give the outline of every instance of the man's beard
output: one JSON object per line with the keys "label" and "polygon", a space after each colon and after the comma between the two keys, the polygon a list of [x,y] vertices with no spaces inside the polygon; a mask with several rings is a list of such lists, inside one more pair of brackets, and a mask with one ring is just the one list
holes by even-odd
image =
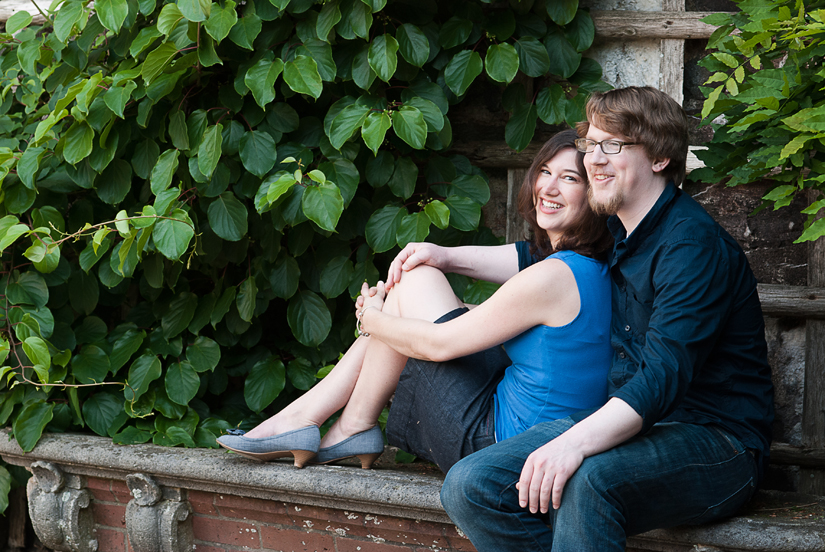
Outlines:
{"label": "man's beard", "polygon": [[606,202],[601,202],[594,197],[593,187],[592,185],[588,187],[588,202],[592,211],[598,215],[615,215],[624,203],[625,198],[621,190],[617,190],[615,194],[608,198]]}

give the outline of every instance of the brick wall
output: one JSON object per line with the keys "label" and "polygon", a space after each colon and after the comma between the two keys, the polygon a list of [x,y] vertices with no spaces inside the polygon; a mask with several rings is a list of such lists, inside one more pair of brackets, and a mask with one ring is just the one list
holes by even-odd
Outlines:
{"label": "brick wall", "polygon": [[[295,552],[400,552],[475,551],[474,547],[454,526],[426,521],[419,521],[353,511],[348,511],[190,490],[187,497],[194,514],[192,521],[197,552],[209,552],[249,550]],[[127,486],[121,481],[88,477],[87,487],[94,497],[91,507],[94,515],[100,552],[131,552],[125,526],[126,505],[132,497]]]}

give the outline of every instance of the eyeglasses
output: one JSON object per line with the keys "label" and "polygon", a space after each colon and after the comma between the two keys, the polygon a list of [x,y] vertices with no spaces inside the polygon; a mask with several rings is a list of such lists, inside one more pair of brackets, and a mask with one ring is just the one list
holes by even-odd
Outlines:
{"label": "eyeglasses", "polygon": [[580,138],[575,140],[575,145],[578,151],[585,153],[592,153],[595,149],[596,146],[600,146],[604,154],[617,154],[621,152],[623,146],[629,146],[638,145],[638,143],[625,142],[617,140],[611,139],[600,141],[596,141],[585,138]]}

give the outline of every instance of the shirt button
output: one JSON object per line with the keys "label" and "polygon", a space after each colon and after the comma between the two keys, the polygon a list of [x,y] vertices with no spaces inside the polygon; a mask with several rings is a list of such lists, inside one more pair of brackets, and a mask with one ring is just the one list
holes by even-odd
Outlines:
{"label": "shirt button", "polygon": [[627,332],[629,332],[631,329],[630,325],[626,325],[624,329]]}
{"label": "shirt button", "polygon": [[626,358],[626,353],[624,352],[619,352],[618,356],[622,359]]}

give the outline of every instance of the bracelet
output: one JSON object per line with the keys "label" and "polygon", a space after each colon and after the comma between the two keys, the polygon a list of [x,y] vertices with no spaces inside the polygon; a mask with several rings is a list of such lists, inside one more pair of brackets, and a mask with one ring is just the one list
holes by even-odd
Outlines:
{"label": "bracelet", "polygon": [[364,312],[370,308],[378,308],[372,305],[368,306],[360,311],[357,317],[356,329],[359,336],[368,337],[371,335],[367,332],[362,330],[361,323]]}

